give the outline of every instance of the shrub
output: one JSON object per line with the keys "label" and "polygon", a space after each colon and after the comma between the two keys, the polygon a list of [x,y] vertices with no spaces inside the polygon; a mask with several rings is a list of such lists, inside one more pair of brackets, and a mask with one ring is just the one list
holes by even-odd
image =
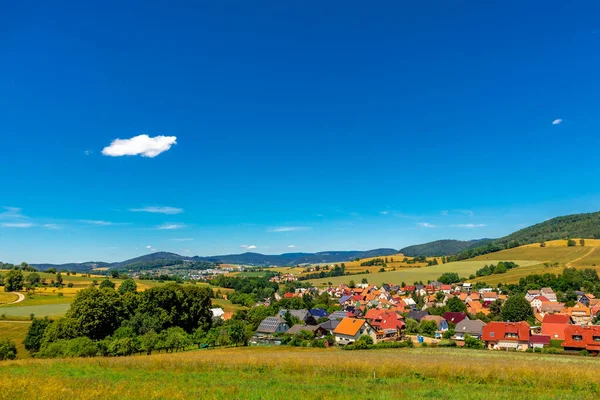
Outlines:
{"label": "shrub", "polygon": [[17,353],[17,349],[15,343],[8,339],[0,339],[0,360],[14,360],[16,357]]}
{"label": "shrub", "polygon": [[432,335],[436,333],[437,327],[437,323],[434,321],[422,321],[419,328],[419,332],[422,334],[428,335]]}
{"label": "shrub", "polygon": [[97,355],[98,351],[98,347],[97,343],[86,337],[80,337],[68,341],[67,346],[66,352],[66,356],[73,357],[92,357]]}
{"label": "shrub", "polygon": [[466,335],[464,340],[465,344],[464,346],[465,348],[474,349],[483,349],[485,348],[485,344],[484,342],[473,337],[469,335]]}
{"label": "shrub", "polygon": [[589,354],[590,353],[586,350],[584,349],[580,351],[579,354],[579,355],[584,356],[588,356]]}
{"label": "shrub", "polygon": [[456,347],[456,342],[451,340],[445,339],[444,339],[439,342],[439,347]]}

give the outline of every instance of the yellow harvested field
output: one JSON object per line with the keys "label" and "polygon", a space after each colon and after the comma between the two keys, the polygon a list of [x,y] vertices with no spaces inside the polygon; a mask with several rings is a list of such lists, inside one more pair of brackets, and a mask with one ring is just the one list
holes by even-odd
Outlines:
{"label": "yellow harvested field", "polygon": [[29,358],[29,354],[26,350],[22,342],[25,337],[30,325],[30,321],[4,321],[0,320],[0,339],[8,339],[12,340],[15,344],[17,348],[17,359]]}
{"label": "yellow harvested field", "polygon": [[12,293],[0,292],[0,305],[10,303],[17,300],[18,298],[18,296]]}

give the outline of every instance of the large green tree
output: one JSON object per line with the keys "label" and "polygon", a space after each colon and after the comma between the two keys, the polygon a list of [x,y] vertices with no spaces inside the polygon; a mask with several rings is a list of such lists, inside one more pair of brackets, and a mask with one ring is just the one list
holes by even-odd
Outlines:
{"label": "large green tree", "polygon": [[4,279],[5,281],[4,291],[7,292],[19,291],[23,289],[24,279],[22,272],[19,270],[15,270],[13,269],[7,273]]}
{"label": "large green tree", "polygon": [[126,293],[132,292],[136,292],[137,290],[137,285],[133,279],[129,278],[130,279],[125,279],[121,284],[118,289],[119,293],[122,295]]}
{"label": "large green tree", "polygon": [[112,334],[119,327],[126,316],[125,308],[120,295],[111,289],[99,289],[95,287],[90,287],[79,291],[66,316],[74,319],[80,324],[80,328],[83,334],[93,339],[101,339]]}
{"label": "large green tree", "polygon": [[525,321],[534,316],[530,303],[526,300],[524,296],[518,295],[514,295],[509,298],[504,304],[502,308],[502,317],[504,321],[509,321],[514,322]]}
{"label": "large green tree", "polygon": [[456,296],[448,300],[447,305],[448,311],[453,312],[466,312],[467,310],[465,303],[464,303]]}

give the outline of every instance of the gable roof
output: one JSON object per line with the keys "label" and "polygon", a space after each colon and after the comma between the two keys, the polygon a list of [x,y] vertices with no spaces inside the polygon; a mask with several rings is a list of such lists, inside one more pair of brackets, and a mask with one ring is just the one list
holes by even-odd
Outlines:
{"label": "gable roof", "polygon": [[445,321],[446,321],[443,317],[435,315],[428,315],[424,317],[423,317],[421,321],[435,321],[439,329],[441,323]]}
{"label": "gable roof", "polygon": [[550,340],[551,340],[550,336],[541,334],[543,335],[531,335],[530,338],[529,342],[533,344],[541,344],[546,345],[550,344]]}
{"label": "gable roof", "polygon": [[468,319],[468,317],[466,313],[458,312],[446,312],[443,314],[443,318],[445,319],[449,322],[456,324],[464,320],[464,319]]}
{"label": "gable roof", "polygon": [[321,326],[317,325],[309,325],[295,324],[294,326],[289,329],[286,333],[289,334],[295,334],[303,330],[306,331],[315,333],[318,329],[323,329]]}
{"label": "gable roof", "polygon": [[327,321],[326,321],[319,325],[319,326],[328,331],[333,331],[339,325],[340,321],[340,320],[335,319],[331,319]]}
{"label": "gable roof", "polygon": [[483,327],[485,327],[486,323],[480,320],[472,320],[464,319],[457,324],[455,328],[455,332],[460,332],[474,336],[480,336],[482,332]]}
{"label": "gable roof", "polygon": [[334,330],[334,334],[338,334],[350,336],[355,336],[366,323],[368,325],[367,321],[363,319],[349,318],[343,318]]}
{"label": "gable roof", "polygon": [[[588,326],[570,325],[565,328],[565,339],[561,346],[566,347],[584,349],[596,351],[600,351],[600,343],[594,340],[594,336],[600,336],[600,326],[596,325]],[[581,340],[574,340],[572,336],[581,336]]]}
{"label": "gable roof", "polygon": [[543,319],[541,323],[560,324],[571,324],[572,322],[571,318],[569,315],[565,314],[546,314]]}
{"label": "gable roof", "polygon": [[257,332],[264,333],[272,333],[276,332],[280,324],[285,324],[287,327],[287,324],[282,319],[275,317],[266,317],[260,324],[257,330]]}
{"label": "gable roof", "polygon": [[429,312],[425,310],[426,311],[418,311],[412,310],[408,312],[407,317],[408,318],[414,319],[418,321],[419,321],[424,317],[429,315]]}
{"label": "gable roof", "polygon": [[[526,322],[522,321],[520,322],[490,322],[482,329],[482,340],[487,341],[529,341],[530,335],[529,325]],[[517,334],[517,338],[506,337],[506,333]]]}
{"label": "gable roof", "polygon": [[313,317],[318,318],[326,317],[330,314],[327,311],[321,308],[312,308],[314,309],[310,309],[309,312]]}
{"label": "gable roof", "polygon": [[347,311],[336,311],[329,315],[329,319],[332,320],[340,320],[349,316]]}

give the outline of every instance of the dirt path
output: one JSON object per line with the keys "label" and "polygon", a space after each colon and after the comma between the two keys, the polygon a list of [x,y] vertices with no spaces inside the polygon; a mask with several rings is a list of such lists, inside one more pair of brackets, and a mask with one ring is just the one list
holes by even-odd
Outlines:
{"label": "dirt path", "polygon": [[18,299],[12,302],[4,304],[5,305],[15,304],[21,302],[25,300],[25,296],[23,294],[16,292],[9,292],[18,296]]}
{"label": "dirt path", "polygon": [[585,254],[582,256],[570,261],[566,264],[566,266],[571,268],[572,267],[571,263],[575,263],[585,258],[591,254],[592,253],[593,253],[596,248],[597,247],[591,247],[589,251]]}

